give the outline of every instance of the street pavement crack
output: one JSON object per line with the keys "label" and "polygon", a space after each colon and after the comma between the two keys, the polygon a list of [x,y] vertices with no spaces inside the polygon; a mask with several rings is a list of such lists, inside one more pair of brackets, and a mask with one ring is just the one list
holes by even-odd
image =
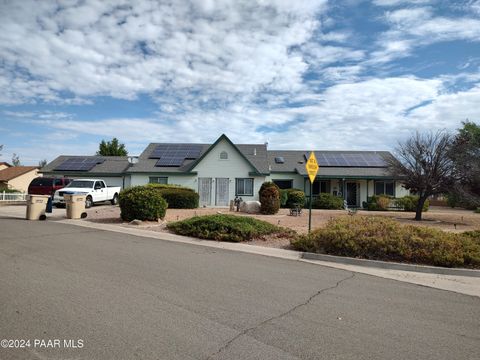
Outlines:
{"label": "street pavement crack", "polygon": [[298,309],[309,304],[316,298],[325,292],[331,290],[335,289],[342,283],[355,277],[355,273],[352,271],[350,275],[338,281],[335,285],[321,289],[312,295],[305,301],[301,303],[296,305],[288,310],[278,315],[269,318],[252,327],[245,329],[228,341],[220,348],[215,352],[209,355],[206,359],[208,360],[213,358],[221,353],[230,347],[236,340],[245,335],[253,331],[270,322],[284,317],[294,312]]}

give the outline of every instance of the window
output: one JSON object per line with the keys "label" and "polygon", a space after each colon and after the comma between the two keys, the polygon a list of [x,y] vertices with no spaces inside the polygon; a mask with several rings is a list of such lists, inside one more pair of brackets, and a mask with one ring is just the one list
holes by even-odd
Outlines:
{"label": "window", "polygon": [[54,185],[57,186],[61,186],[63,185],[62,180],[63,179],[55,179],[54,181]]}
{"label": "window", "polygon": [[273,182],[281,189],[289,189],[293,188],[293,181],[292,179],[286,180],[279,180],[273,179]]}
{"label": "window", "polygon": [[321,193],[329,193],[329,189],[327,183],[327,181],[318,181],[316,179],[312,185],[312,195],[317,195]]}
{"label": "window", "polygon": [[253,196],[254,180],[253,178],[237,178],[236,181],[236,195],[239,196]]}
{"label": "window", "polygon": [[149,183],[160,184],[168,184],[168,177],[149,177]]}
{"label": "window", "polygon": [[228,158],[228,153],[226,151],[222,151],[220,154],[220,159],[223,160],[227,160]]}
{"label": "window", "polygon": [[394,196],[394,182],[392,181],[376,181],[375,184],[375,195],[383,195]]}

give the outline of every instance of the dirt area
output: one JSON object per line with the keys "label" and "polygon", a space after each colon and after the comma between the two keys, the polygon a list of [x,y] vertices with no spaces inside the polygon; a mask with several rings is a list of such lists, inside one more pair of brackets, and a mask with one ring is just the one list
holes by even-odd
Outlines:
{"label": "dirt area", "polygon": [[[144,222],[140,225],[130,225],[121,221],[119,208],[111,206],[96,206],[87,210],[88,216],[86,220],[95,222],[108,223],[117,223],[123,226],[139,226],[143,229],[162,232],[167,231],[165,227],[166,223],[181,220],[195,216],[215,214],[231,214],[241,216],[252,216],[256,218],[273,224],[292,229],[299,233],[306,233],[308,229],[308,210],[304,210],[300,216],[290,216],[289,209],[282,209],[275,215],[249,215],[230,211],[226,208],[173,209],[168,209],[165,220],[161,222]],[[431,207],[431,209],[423,215],[424,220],[420,222],[413,220],[414,213],[408,213],[392,211],[384,212],[358,211],[354,216],[374,216],[391,217],[403,224],[410,224],[416,226],[426,226],[452,232],[459,232],[480,229],[480,215],[471,211],[441,207]],[[343,210],[312,210],[312,229],[323,227],[331,219],[348,214]],[[290,242],[286,239],[270,239],[253,241],[252,244],[259,244],[266,246],[285,247]]]}

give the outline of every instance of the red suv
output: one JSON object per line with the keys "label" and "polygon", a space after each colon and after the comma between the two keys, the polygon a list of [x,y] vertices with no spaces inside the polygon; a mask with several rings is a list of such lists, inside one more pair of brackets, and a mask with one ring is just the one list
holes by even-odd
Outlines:
{"label": "red suv", "polygon": [[67,178],[57,178],[41,177],[37,177],[31,182],[28,188],[28,194],[37,195],[49,195],[53,196],[56,190],[60,189],[64,187],[70,183],[71,179]]}

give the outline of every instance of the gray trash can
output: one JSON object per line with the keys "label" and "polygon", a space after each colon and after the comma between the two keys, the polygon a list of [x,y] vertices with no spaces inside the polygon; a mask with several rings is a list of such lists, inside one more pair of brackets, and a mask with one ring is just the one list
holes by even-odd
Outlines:
{"label": "gray trash can", "polygon": [[48,195],[28,195],[27,198],[26,220],[38,220],[43,217],[45,219],[46,208],[49,197]]}

